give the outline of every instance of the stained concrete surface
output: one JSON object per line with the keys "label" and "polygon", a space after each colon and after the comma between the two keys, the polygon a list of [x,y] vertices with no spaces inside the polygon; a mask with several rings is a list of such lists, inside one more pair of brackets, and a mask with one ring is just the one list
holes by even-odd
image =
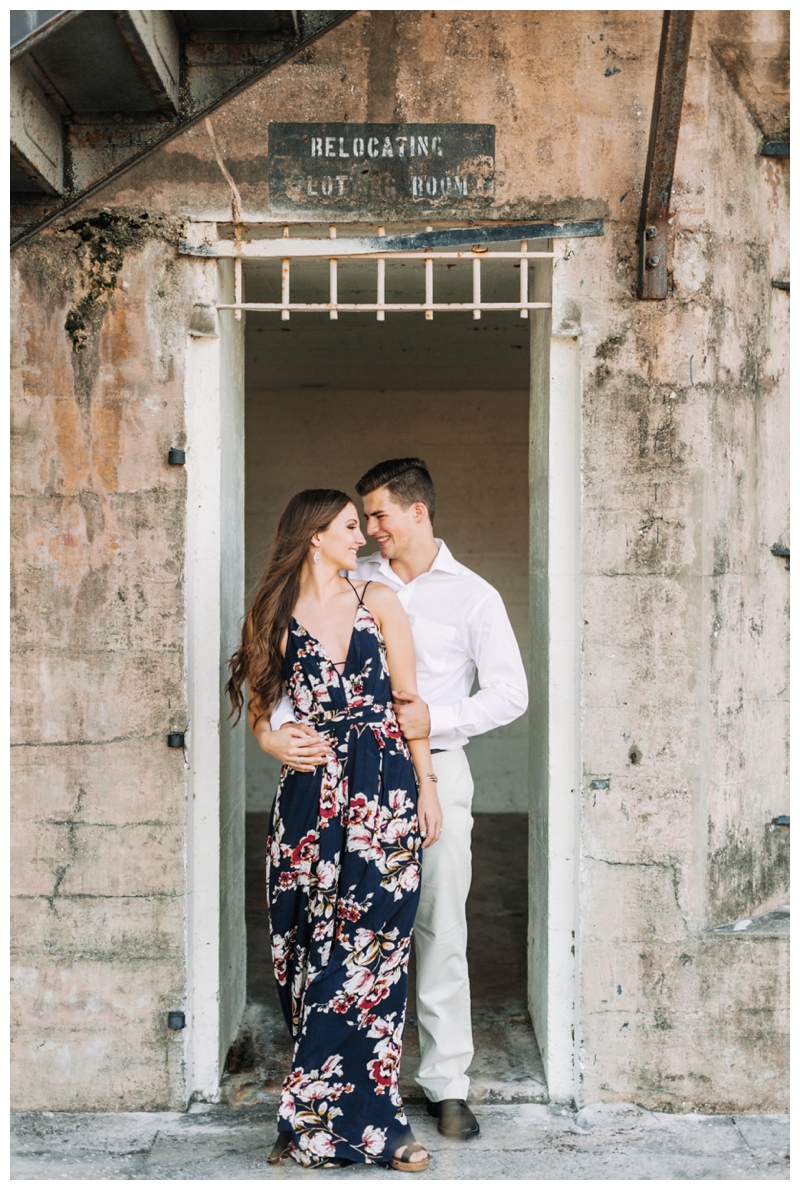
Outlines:
{"label": "stained concrete surface", "polygon": [[[465,1144],[442,1138],[420,1104],[408,1110],[416,1136],[434,1155],[430,1169],[421,1178],[485,1181],[514,1179],[647,1180],[784,1180],[789,1178],[789,1125],[787,1116],[710,1116],[645,1113],[632,1127],[629,1113],[604,1112],[604,1119],[583,1130],[572,1113],[557,1107],[530,1103],[482,1105],[478,1111],[482,1127],[481,1137]],[[403,1175],[369,1165],[308,1173],[289,1161],[274,1169],[265,1160],[275,1127],[275,1103],[234,1109],[226,1105],[197,1104],[187,1113],[20,1113],[13,1118],[11,1179],[18,1180],[119,1179],[126,1180],[254,1180],[319,1179],[402,1180]]]}
{"label": "stained concrete surface", "polygon": [[[473,884],[468,904],[470,965],[475,1056],[471,1070],[471,1101],[492,1103],[544,1102],[548,1099],[543,1067],[526,1007],[527,842],[527,816],[519,814],[476,814],[473,835]],[[291,1065],[291,1044],[278,1003],[271,963],[264,883],[264,857],[269,815],[252,813],[247,816],[246,855],[246,908],[248,939],[248,997],[243,1024],[230,1055],[221,1088],[222,1100],[235,1107],[273,1101]],[[414,961],[411,957],[409,1008],[401,1071],[401,1090],[406,1103],[422,1103],[422,1092],[412,1077],[420,1054],[415,1009]]]}
{"label": "stained concrete surface", "polygon": [[[401,1083],[414,1133],[434,1156],[425,1180],[519,1180],[788,1179],[788,1116],[711,1116],[658,1114],[627,1104],[594,1104],[575,1113],[548,1103],[542,1065],[525,1008],[526,873],[527,823],[524,815],[478,815],[473,839],[474,879],[469,903],[470,957],[476,1051],[471,1095],[483,1132],[467,1145],[440,1137],[412,1077],[418,1047],[412,984]],[[405,1176],[373,1166],[309,1172],[288,1162],[275,1169],[265,1159],[275,1136],[277,1097],[292,1055],[273,985],[264,902],[264,849],[267,815],[248,815],[247,850],[248,1000],[245,1021],[230,1058],[219,1104],[194,1103],[186,1113],[21,1113],[12,1117],[12,1180],[264,1180],[321,1179],[398,1180]]]}

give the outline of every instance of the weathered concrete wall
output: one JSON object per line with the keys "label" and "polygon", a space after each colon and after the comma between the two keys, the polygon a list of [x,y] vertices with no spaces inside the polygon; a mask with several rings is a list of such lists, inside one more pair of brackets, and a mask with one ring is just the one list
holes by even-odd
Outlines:
{"label": "weathered concrete wall", "polygon": [[[166,749],[166,731],[184,722],[182,577],[184,473],[166,466],[166,451],[183,429],[182,342],[174,334],[182,299],[174,248],[175,224],[154,217],[141,221],[112,217],[45,234],[14,255],[13,491],[14,624],[12,938],[14,1047],[11,1078],[16,1108],[151,1108],[180,1103],[182,1036],[167,1030],[167,1011],[182,1002],[184,978],[184,768],[182,752]],[[82,350],[75,352],[65,322]]]}
{"label": "weathered concrete wall", "polygon": [[[252,221],[270,218],[265,151],[269,120],[487,121],[497,124],[497,194],[492,217],[606,218],[604,239],[567,243],[554,271],[554,331],[580,335],[583,366],[583,576],[581,888],[579,1035],[583,1059],[581,1099],[634,1099],[652,1107],[767,1110],[786,1106],[785,958],[781,939],[707,935],[706,927],[785,899],[785,842],[767,824],[786,807],[786,571],[768,546],[786,539],[786,292],[771,290],[770,277],[786,278],[786,164],[760,159],[758,145],[783,101],[787,13],[697,13],[674,195],[674,293],[665,304],[634,300],[637,224],[661,12],[404,12],[358,13],[319,43],[213,115],[218,142]],[[183,423],[181,302],[190,305],[172,219],[229,220],[230,195],[202,123],[105,190],[101,205],[126,219],[145,211],[156,233],[139,228],[124,249],[114,292],[103,286],[117,266],[113,243],[104,261],[78,231],[50,231],[14,255],[17,300],[15,396],[16,791],[15,1074],[18,1107],[164,1106],[181,1100],[180,1035],[167,1035],[165,1013],[185,992],[183,939],[184,779],[181,754],[166,752],[163,733],[186,713],[183,679],[182,476],[163,461]]]}
{"label": "weathered concrete wall", "polygon": [[[788,900],[787,839],[768,826],[774,816],[787,811],[787,573],[768,547],[786,538],[788,513],[786,293],[771,289],[770,278],[785,275],[787,216],[784,165],[759,158],[761,133],[708,46],[709,22],[700,17],[695,32],[674,188],[674,292],[665,304],[638,304],[630,297],[636,253],[633,223],[609,221],[605,239],[556,266],[554,326],[584,332],[584,606],[581,954],[582,1093],[583,1099],[626,1098],[660,1107],[771,1110],[787,1102],[786,940],[727,938],[720,948],[705,928]],[[621,196],[638,180],[623,173],[617,188]]]}

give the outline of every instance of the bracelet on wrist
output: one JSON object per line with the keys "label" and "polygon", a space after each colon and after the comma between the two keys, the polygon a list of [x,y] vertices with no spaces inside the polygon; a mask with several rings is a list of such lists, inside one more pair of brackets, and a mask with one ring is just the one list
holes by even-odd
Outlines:
{"label": "bracelet on wrist", "polygon": [[434,773],[430,773],[424,775],[419,778],[419,785],[427,781],[435,783],[438,783],[438,777]]}

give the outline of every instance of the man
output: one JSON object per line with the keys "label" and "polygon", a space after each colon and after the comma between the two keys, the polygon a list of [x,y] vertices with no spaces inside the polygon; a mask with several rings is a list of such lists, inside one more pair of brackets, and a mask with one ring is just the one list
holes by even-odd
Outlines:
{"label": "man", "polygon": [[[473,1056],[467,947],[466,902],[471,880],[472,779],[464,748],[471,737],[510,722],[525,713],[528,698],[526,678],[518,646],[500,595],[487,582],[455,560],[443,541],[434,537],[435,490],[425,463],[416,457],[379,462],[356,484],[367,518],[366,533],[377,541],[380,552],[358,562],[358,578],[383,582],[396,592],[410,620],[416,652],[419,695],[393,691],[399,724],[407,740],[429,736],[444,822],[439,842],[425,852],[420,903],[414,929],[417,970],[417,1006],[421,1059],[416,1080],[425,1090],[428,1112],[439,1119],[440,1133],[461,1140],[479,1135],[479,1125],[466,1103],[469,1086],[467,1071]],[[288,721],[292,714],[287,699],[257,735],[262,748],[283,762],[307,770],[324,761],[325,751],[313,729]],[[477,670],[481,689],[469,696]]]}

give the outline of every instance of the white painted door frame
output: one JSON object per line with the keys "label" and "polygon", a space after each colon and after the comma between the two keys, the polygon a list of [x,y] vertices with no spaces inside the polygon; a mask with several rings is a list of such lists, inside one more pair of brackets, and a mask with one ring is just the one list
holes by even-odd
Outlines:
{"label": "white painted door frame", "polygon": [[[244,425],[243,324],[230,309],[214,310],[215,303],[233,303],[233,269],[230,260],[196,260],[198,307],[187,355],[187,562],[186,566],[188,731],[186,1098],[216,1099],[226,1052],[236,1032],[245,1002],[246,954],[243,900],[244,729],[231,732],[221,698],[225,662],[235,646],[244,596]],[[580,945],[578,885],[580,778],[580,505],[581,415],[580,340],[575,336],[552,336],[549,309],[531,310],[531,420],[530,445],[531,549],[531,739],[528,997],[533,1024],[542,1051],[551,1099],[557,1102],[579,1102],[579,980]],[[552,271],[549,261],[534,268],[532,301],[550,302]],[[198,225],[195,235],[209,235]]]}
{"label": "white painted door frame", "polygon": [[227,661],[236,646],[244,605],[244,358],[243,325],[229,310],[217,314],[213,305],[233,298],[233,267],[230,261],[193,262],[196,303],[190,324],[186,362],[186,447],[187,493],[185,588],[188,725],[187,739],[186,966],[185,1098],[215,1101],[226,1054],[239,1026],[246,998],[246,942],[244,912],[244,724],[232,729],[223,692]]}
{"label": "white painted door frame", "polygon": [[[580,1104],[579,1042],[580,966],[579,892],[581,747],[580,733],[581,567],[581,381],[579,336],[552,335],[550,310],[541,310],[531,316],[530,490],[531,652],[528,992],[530,1012],[544,1065],[552,1101]],[[552,272],[541,267],[536,270],[533,296],[545,302],[552,299]]]}

